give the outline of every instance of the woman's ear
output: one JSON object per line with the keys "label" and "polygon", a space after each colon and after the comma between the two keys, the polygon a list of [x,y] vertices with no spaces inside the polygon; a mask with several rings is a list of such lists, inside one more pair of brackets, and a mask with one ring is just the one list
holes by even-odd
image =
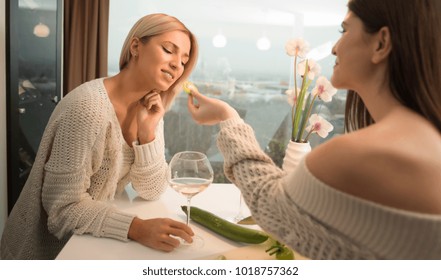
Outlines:
{"label": "woman's ear", "polygon": [[376,43],[374,52],[372,58],[372,62],[376,64],[377,64],[381,62],[387,58],[392,49],[392,45],[389,28],[387,27],[382,27],[377,33],[375,36]]}
{"label": "woman's ear", "polygon": [[139,38],[135,37],[133,38],[132,39],[130,45],[130,52],[133,57],[137,57],[138,56],[139,48],[138,50],[139,44]]}

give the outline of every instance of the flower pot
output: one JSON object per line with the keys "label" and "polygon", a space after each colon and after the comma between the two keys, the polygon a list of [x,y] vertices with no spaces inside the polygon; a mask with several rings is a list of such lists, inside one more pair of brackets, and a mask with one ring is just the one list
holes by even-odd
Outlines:
{"label": "flower pot", "polygon": [[289,141],[285,152],[285,156],[283,161],[282,168],[288,173],[293,171],[304,156],[311,151],[311,146],[309,142],[305,143],[300,143],[292,141]]}

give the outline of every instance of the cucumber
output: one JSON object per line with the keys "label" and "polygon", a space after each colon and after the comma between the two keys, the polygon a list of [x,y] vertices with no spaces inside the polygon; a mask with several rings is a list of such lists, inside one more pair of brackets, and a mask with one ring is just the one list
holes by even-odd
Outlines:
{"label": "cucumber", "polygon": [[[269,237],[265,232],[253,229],[247,228],[237,225],[217,216],[212,213],[196,207],[192,206],[191,208],[190,218],[197,223],[228,239],[238,242],[254,244],[258,244],[266,241]],[[181,206],[182,210],[187,214],[187,206]]]}

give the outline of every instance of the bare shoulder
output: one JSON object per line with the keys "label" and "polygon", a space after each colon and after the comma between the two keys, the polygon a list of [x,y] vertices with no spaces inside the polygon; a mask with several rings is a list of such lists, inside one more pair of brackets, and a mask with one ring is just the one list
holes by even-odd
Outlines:
{"label": "bare shoulder", "polygon": [[441,146],[430,140],[425,143],[418,143],[418,137],[409,133],[399,134],[391,132],[385,132],[381,126],[376,126],[334,138],[315,148],[308,156],[306,160],[307,165],[313,175],[328,185],[343,192],[382,204],[402,209],[426,213],[434,213],[441,214]]}
{"label": "bare shoulder", "polygon": [[355,135],[347,134],[331,139],[315,148],[307,157],[306,163],[310,171],[319,179],[330,186],[352,194],[354,190],[352,186],[359,181],[363,181],[364,177],[368,176],[363,165],[367,165],[365,157],[371,147],[369,147],[368,141],[359,141]]}

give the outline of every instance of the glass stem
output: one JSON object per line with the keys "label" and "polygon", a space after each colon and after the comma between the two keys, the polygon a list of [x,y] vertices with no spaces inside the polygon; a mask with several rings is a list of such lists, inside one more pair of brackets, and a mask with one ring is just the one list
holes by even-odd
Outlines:
{"label": "glass stem", "polygon": [[191,208],[191,197],[187,197],[187,219],[186,223],[188,227],[189,225],[190,218]]}
{"label": "glass stem", "polygon": [[234,218],[235,221],[237,222],[243,219],[242,208],[243,201],[243,197],[242,193],[240,193],[239,206],[238,211],[235,217]]}
{"label": "glass stem", "polygon": [[242,215],[242,209],[243,197],[241,193],[240,195],[239,203],[238,216],[241,217]]}

